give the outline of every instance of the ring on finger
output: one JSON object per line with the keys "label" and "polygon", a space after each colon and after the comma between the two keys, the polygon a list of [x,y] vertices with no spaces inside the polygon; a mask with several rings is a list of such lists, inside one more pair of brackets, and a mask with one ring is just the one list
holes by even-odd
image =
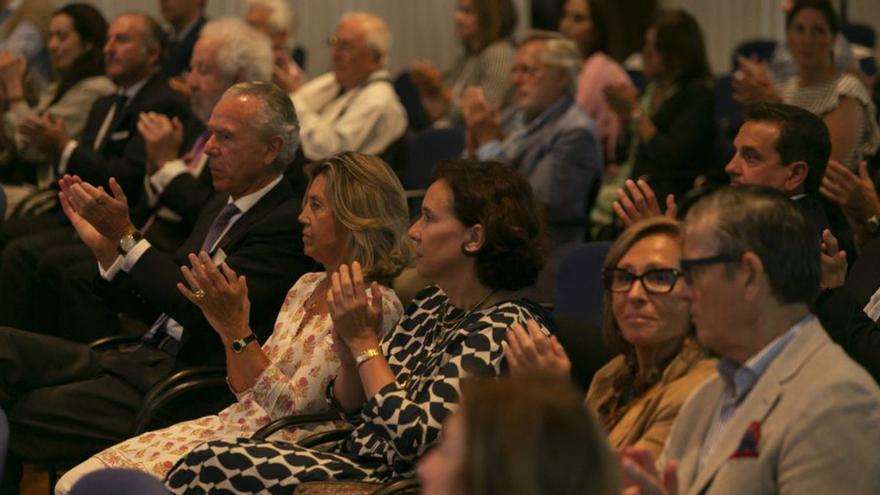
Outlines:
{"label": "ring on finger", "polygon": [[206,294],[204,290],[200,288],[199,288],[194,291],[194,297],[198,300],[203,300]]}

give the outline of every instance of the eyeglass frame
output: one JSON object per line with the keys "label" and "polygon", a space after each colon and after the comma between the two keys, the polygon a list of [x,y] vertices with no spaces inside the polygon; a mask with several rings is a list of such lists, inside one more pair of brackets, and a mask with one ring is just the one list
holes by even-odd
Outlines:
{"label": "eyeglass frame", "polygon": [[[614,267],[609,267],[604,269],[602,273],[604,289],[611,293],[625,293],[631,291],[637,280],[641,284],[646,293],[654,295],[663,295],[671,293],[674,289],[679,279],[684,277],[682,271],[676,268],[661,268],[649,269],[638,275],[627,269]],[[645,284],[644,279],[647,275],[657,272],[671,272],[674,278],[668,290],[664,291],[656,291],[651,289]],[[610,274],[614,272],[622,272],[627,273],[633,277],[631,283],[626,289],[614,290],[610,287],[612,278]]]}
{"label": "eyeglass frame", "polygon": [[679,262],[682,277],[686,283],[691,284],[693,280],[693,269],[698,267],[711,265],[714,264],[722,264],[731,263],[739,261],[740,257],[725,253],[719,253],[711,256],[696,258],[681,258]]}

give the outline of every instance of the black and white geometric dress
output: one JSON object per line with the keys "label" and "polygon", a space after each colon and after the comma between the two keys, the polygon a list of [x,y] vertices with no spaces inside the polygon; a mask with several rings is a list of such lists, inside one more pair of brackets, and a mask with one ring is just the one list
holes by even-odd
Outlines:
{"label": "black and white geometric dress", "polygon": [[[446,311],[448,299],[438,287],[429,287],[416,296],[399,323],[381,342],[381,348],[395,376],[395,380],[366,401],[360,412],[347,418],[355,427],[350,436],[325,451],[304,448],[290,443],[239,439],[235,441],[211,441],[199,446],[179,461],[166,477],[166,485],[174,493],[291,493],[298,484],[311,481],[338,480],[384,482],[412,475],[417,459],[438,440],[443,420],[458,407],[461,378],[477,376],[496,376],[501,373],[503,354],[502,346],[508,327],[515,322],[524,323],[526,319],[538,319],[546,333],[547,317],[540,308],[526,301],[506,301],[472,312],[450,328],[444,328],[439,319]],[[451,309],[445,321],[453,321],[465,314],[463,310]]]}

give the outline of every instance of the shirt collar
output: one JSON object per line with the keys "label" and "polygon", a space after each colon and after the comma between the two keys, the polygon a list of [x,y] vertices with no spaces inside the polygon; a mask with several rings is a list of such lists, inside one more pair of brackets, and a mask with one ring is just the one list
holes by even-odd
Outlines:
{"label": "shirt collar", "polygon": [[132,85],[125,89],[121,90],[121,94],[126,96],[130,100],[134,98],[137,94],[146,84],[152,76],[152,75]]}
{"label": "shirt collar", "polygon": [[283,179],[283,175],[279,175],[278,177],[262,188],[254,192],[241,197],[234,201],[233,201],[231,195],[228,199],[227,203],[234,203],[238,208],[242,214],[251,208],[263,197]]}
{"label": "shirt collar", "polygon": [[786,346],[797,334],[800,330],[815,318],[812,314],[808,314],[784,333],[780,335],[768,344],[764,348],[741,365],[735,361],[728,358],[722,358],[717,365],[719,375],[725,383],[726,393],[729,399],[733,399],[737,403],[743,400],[770,364],[782,351]]}
{"label": "shirt collar", "polygon": [[527,127],[530,131],[540,127],[553,116],[569,106],[573,99],[568,95],[564,95],[558,99],[546,109],[536,117],[526,124],[525,119],[525,112],[522,111],[518,112],[517,118],[519,125]]}

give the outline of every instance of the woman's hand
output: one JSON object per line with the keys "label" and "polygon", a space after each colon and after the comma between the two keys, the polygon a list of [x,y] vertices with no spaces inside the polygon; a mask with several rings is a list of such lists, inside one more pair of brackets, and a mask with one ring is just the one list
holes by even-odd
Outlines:
{"label": "woman's hand", "polygon": [[19,99],[24,98],[24,82],[27,75],[27,63],[24,57],[14,55],[8,52],[0,53],[0,81],[5,86],[8,99]]}
{"label": "woman's hand", "polygon": [[606,86],[604,90],[604,95],[608,104],[611,108],[621,119],[626,120],[636,108],[638,104],[636,89],[629,85],[620,83]]}
{"label": "woman's hand", "polygon": [[189,287],[179,282],[176,287],[187,299],[200,308],[206,319],[226,343],[248,336],[251,332],[249,325],[250,306],[245,276],[239,276],[224,262],[218,270],[206,251],[201,251],[198,256],[190,253],[189,258],[192,268],[182,266],[181,271]]}
{"label": "woman's hand", "polygon": [[351,270],[346,264],[341,265],[338,272],[332,274],[332,286],[327,295],[328,309],[333,322],[335,335],[340,337],[353,356],[364,350],[378,347],[379,340],[378,335],[382,320],[382,295],[378,283],[374,281],[371,285],[370,296],[366,296],[366,288],[361,266],[356,260],[351,266]]}
{"label": "woman's hand", "polygon": [[537,322],[531,319],[526,322],[527,331],[520,323],[514,323],[507,332],[507,344],[504,349],[511,373],[516,376],[525,375],[549,375],[560,378],[566,379],[570,377],[571,363],[565,351],[554,336],[548,338],[541,330]]}

